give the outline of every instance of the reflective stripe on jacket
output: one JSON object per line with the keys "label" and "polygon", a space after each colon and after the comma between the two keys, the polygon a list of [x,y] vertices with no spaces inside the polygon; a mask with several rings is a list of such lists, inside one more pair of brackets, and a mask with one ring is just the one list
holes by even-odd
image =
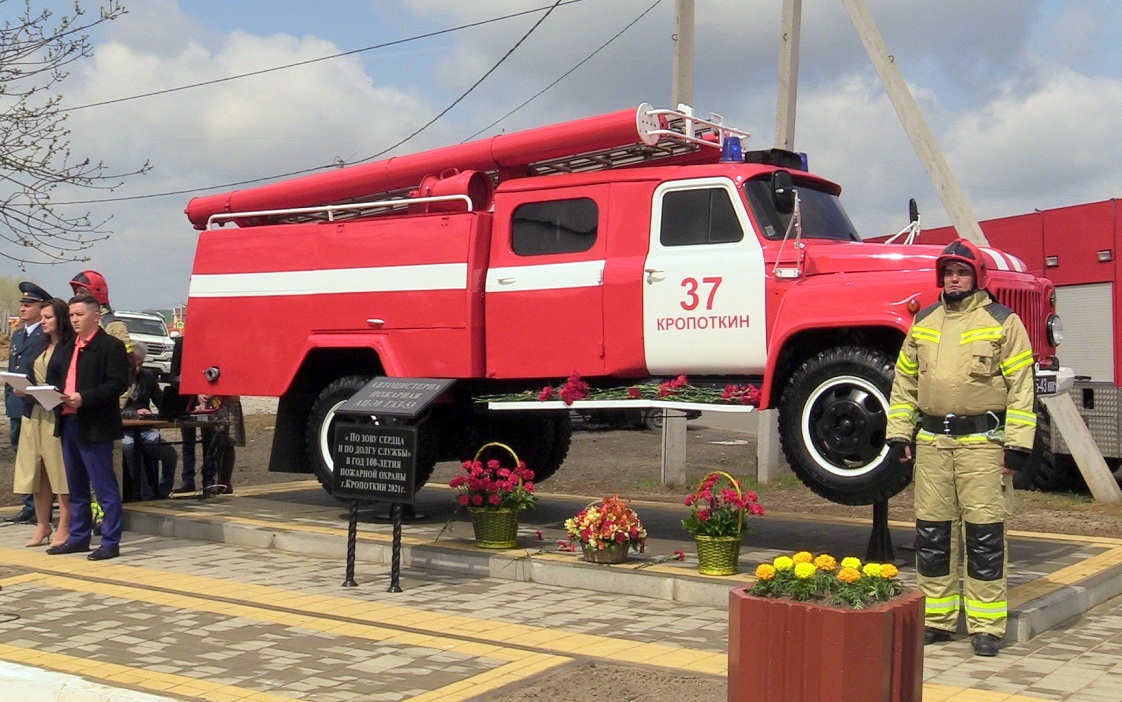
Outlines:
{"label": "reflective stripe on jacket", "polygon": [[1028,335],[1022,322],[1012,310],[999,304],[985,291],[977,291],[963,301],[960,310],[950,310],[942,301],[919,312],[898,355],[888,417],[887,438],[911,439],[920,415],[978,415],[990,411],[1007,413],[1003,441],[1006,446],[1031,450],[1036,426],[1034,407],[1034,359]]}

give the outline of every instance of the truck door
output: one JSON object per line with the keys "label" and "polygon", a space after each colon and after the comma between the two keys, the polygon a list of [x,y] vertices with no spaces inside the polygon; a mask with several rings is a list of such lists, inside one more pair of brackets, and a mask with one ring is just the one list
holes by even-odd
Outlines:
{"label": "truck door", "polygon": [[764,284],[765,278],[762,248],[752,229],[741,199],[732,182],[722,177],[662,184],[656,191],[652,203],[650,243],[643,274],[644,351],[648,372],[653,375],[674,375],[689,369],[694,374],[761,373],[765,367],[766,339]]}
{"label": "truck door", "polygon": [[603,286],[606,247],[602,233],[604,216],[599,203],[606,195],[606,187],[585,187],[562,192],[551,191],[547,201],[543,192],[509,193],[496,199],[495,228],[492,238],[491,258],[486,280],[486,340],[488,377],[498,378],[560,378],[575,371],[584,376],[602,375],[604,367]]}

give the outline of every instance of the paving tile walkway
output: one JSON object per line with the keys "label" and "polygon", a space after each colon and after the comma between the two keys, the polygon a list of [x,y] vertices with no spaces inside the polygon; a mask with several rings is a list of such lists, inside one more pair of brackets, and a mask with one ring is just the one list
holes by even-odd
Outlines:
{"label": "paving tile walkway", "polygon": [[[0,611],[19,618],[0,618],[0,661],[85,677],[92,682],[178,699],[267,701],[301,699],[347,702],[354,700],[480,700],[546,671],[559,671],[590,659],[625,665],[641,665],[718,679],[725,674],[727,642],[726,608],[414,568],[402,571],[402,593],[388,593],[389,567],[361,562],[357,588],[342,588],[343,560],[338,557],[127,533],[121,559],[94,564],[79,556],[46,556],[41,549],[23,549],[29,528],[0,528]],[[1117,702],[1122,695],[1122,598],[1113,599],[1060,628],[1008,647],[996,659],[975,658],[965,638],[926,650],[924,700],[966,702],[1061,700]]]}

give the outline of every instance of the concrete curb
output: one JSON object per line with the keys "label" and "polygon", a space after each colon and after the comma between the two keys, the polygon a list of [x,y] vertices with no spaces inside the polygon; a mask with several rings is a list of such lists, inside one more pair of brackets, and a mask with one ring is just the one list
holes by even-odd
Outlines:
{"label": "concrete curb", "polygon": [[[410,543],[403,539],[401,557],[402,566],[571,588],[587,588],[594,577],[597,590],[709,606],[727,606],[730,589],[750,583],[751,579],[745,575],[722,577],[668,573],[653,565],[628,564],[612,566],[598,565],[525,549],[490,552],[462,543]],[[341,577],[346,557],[346,534],[307,532],[276,527],[270,528],[213,519],[125,509],[125,528],[130,531],[166,537],[217,542],[235,545],[339,558]],[[392,541],[386,536],[361,532],[356,542],[356,580],[361,574],[361,563],[389,566],[392,558]]]}

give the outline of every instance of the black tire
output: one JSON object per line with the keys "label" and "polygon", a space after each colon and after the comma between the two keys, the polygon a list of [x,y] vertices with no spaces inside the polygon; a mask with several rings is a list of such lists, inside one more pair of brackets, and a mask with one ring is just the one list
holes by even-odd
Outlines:
{"label": "black tire", "polygon": [[[535,475],[534,482],[541,482],[553,476],[565,460],[571,443],[572,427],[569,412],[536,411],[523,413],[502,411],[488,413],[476,431],[480,438],[480,445],[491,442],[499,442],[510,447]],[[468,454],[465,459],[473,457]]]}
{"label": "black tire", "polygon": [[[353,375],[338,378],[323,388],[312,405],[306,432],[309,461],[318,480],[328,493],[332,494],[334,465],[331,456],[331,446],[333,442],[335,410],[370,381],[372,376]],[[423,421],[418,428],[418,452],[414,480],[415,489],[420,489],[427,481],[435,467],[437,452],[437,442],[432,430]],[[397,418],[370,416],[369,421],[375,424],[385,423],[392,424],[399,422]]]}
{"label": "black tire", "polygon": [[657,408],[652,408],[643,411],[641,426],[647,430],[659,432],[662,431],[664,424],[664,410]]}
{"label": "black tire", "polygon": [[1034,438],[1033,448],[1028,463],[1024,468],[1013,475],[1013,487],[1018,490],[1029,490],[1036,487],[1036,481],[1045,453],[1051,454],[1050,421],[1042,405],[1037,401],[1035,408],[1037,416],[1037,425]]}
{"label": "black tire", "polygon": [[551,418],[553,439],[551,451],[543,463],[543,467],[536,476],[536,481],[543,481],[553,476],[565,461],[571,444],[572,430],[571,417],[567,414],[558,413]]}
{"label": "black tire", "polygon": [[899,464],[889,466],[886,461],[885,437],[888,403],[894,368],[892,358],[882,351],[871,347],[848,346],[829,349],[816,355],[799,367],[786,384],[779,404],[781,441],[787,460],[796,474],[812,491],[834,502],[851,505],[864,505],[887,499],[904,489],[912,479],[911,466]]}
{"label": "black tire", "polygon": [[1042,407],[1038,413],[1036,436],[1041,442],[1042,447],[1040,459],[1035,468],[1032,484],[1036,489],[1046,492],[1065,492],[1070,491],[1087,492],[1088,489],[1082,475],[1072,456],[1068,454],[1054,454],[1051,447],[1051,424],[1050,417]]}

